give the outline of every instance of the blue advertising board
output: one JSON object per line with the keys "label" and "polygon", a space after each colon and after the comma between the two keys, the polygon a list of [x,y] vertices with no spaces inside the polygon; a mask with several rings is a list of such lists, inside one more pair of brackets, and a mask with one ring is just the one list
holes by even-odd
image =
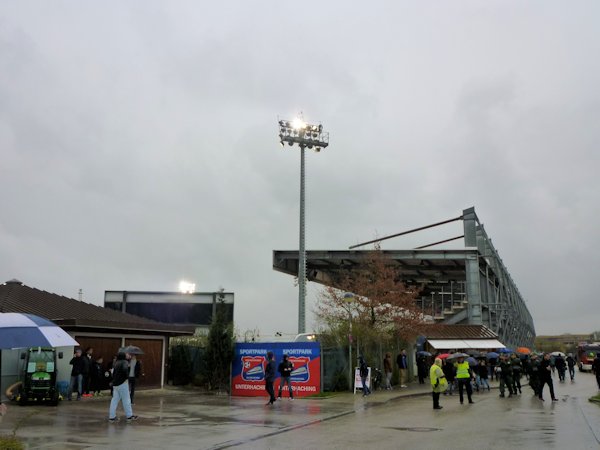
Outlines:
{"label": "blue advertising board", "polygon": [[[321,375],[320,344],[316,342],[299,342],[279,343],[236,343],[235,348],[234,360],[232,370],[232,384],[231,389],[232,395],[247,396],[265,396],[265,370],[267,359],[267,352],[273,352],[277,367],[283,359],[283,355],[287,354],[290,362],[294,365],[290,378],[294,396],[302,396],[313,395],[320,392]],[[278,390],[281,379],[279,372],[274,384],[275,390]]]}

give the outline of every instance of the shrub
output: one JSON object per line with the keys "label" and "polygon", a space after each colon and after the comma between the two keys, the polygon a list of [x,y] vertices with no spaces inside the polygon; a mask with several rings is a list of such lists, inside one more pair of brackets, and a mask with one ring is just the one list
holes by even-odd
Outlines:
{"label": "shrub", "polygon": [[182,345],[177,345],[172,348],[171,365],[171,373],[173,380],[173,385],[188,385],[192,380],[192,365],[190,356],[187,348]]}
{"label": "shrub", "polygon": [[0,437],[0,450],[24,450],[25,446],[20,439],[13,435],[4,435]]}

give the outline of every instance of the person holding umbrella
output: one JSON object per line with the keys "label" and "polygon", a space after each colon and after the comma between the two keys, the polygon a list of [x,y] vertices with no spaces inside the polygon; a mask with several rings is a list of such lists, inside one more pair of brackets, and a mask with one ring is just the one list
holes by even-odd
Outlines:
{"label": "person holding umbrella", "polygon": [[485,359],[480,359],[478,364],[475,369],[478,373],[479,384],[484,391],[487,386],[487,390],[490,391],[490,386],[488,380],[489,373],[487,365]]}
{"label": "person holding umbrella", "polygon": [[[453,395],[455,384],[456,369],[450,360],[444,359],[443,367],[442,368],[445,375],[448,387],[447,388],[447,392],[449,395]],[[446,392],[443,393],[446,395]]]}
{"label": "person holding umbrella", "polygon": [[465,359],[465,355],[460,353],[456,356],[457,360],[454,364],[456,368],[456,378],[458,383],[460,404],[463,404],[463,391],[466,389],[469,404],[473,404],[472,395],[472,381],[474,378],[471,368],[469,364]]}
{"label": "person holding umbrella", "polygon": [[117,360],[114,366],[113,377],[113,394],[109,409],[109,422],[112,423],[118,422],[118,418],[116,412],[119,402],[122,402],[123,408],[125,412],[127,422],[135,421],[139,417],[133,414],[129,392],[129,385],[128,381],[129,373],[129,365],[127,360],[128,354],[121,352],[119,352],[117,356]]}
{"label": "person holding umbrella", "polygon": [[129,385],[131,405],[135,404],[134,402],[135,388],[137,383],[137,379],[142,375],[142,362],[137,359],[136,354],[131,354],[131,357],[129,359],[129,374],[128,381]]}
{"label": "person holding umbrella", "polygon": [[432,388],[433,405],[433,409],[439,410],[443,408],[439,403],[440,393],[445,392],[448,386],[447,380],[441,367],[442,365],[442,361],[440,358],[436,358],[433,365],[431,366],[429,375]]}
{"label": "person holding umbrella", "polygon": [[419,384],[425,384],[424,378],[425,379],[427,375],[427,360],[425,356],[421,354],[422,355],[417,355],[417,371],[419,382]]}
{"label": "person holding umbrella", "polygon": [[489,373],[490,377],[493,382],[494,379],[498,380],[498,378],[497,374],[495,370],[496,367],[498,362],[499,354],[496,352],[488,352],[486,355],[487,363],[488,361]]}

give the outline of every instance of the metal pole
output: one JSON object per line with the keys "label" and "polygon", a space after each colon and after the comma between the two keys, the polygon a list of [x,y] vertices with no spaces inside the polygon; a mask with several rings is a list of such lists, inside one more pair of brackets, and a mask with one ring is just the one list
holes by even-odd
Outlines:
{"label": "metal pole", "polygon": [[314,147],[317,152],[329,146],[329,133],[323,131],[322,125],[306,124],[301,115],[292,121],[279,120],[279,139],[282,146],[286,143],[290,146],[296,144],[300,147],[301,161],[300,188],[300,216],[298,272],[299,295],[298,334],[306,333],[305,305],[306,293],[306,259],[305,236],[305,150],[307,146],[310,150]]}
{"label": "metal pole", "polygon": [[349,365],[349,385],[351,392],[353,389],[353,381],[352,358],[352,318],[350,306],[349,306],[348,310],[349,314],[349,333],[348,337],[349,351],[348,355],[349,355],[348,363]]}
{"label": "metal pole", "polygon": [[305,146],[300,145],[301,159],[300,188],[300,204],[299,257],[298,279],[299,285],[299,303],[298,334],[305,333],[305,302],[306,294],[305,290],[306,284],[306,262],[305,239]]}
{"label": "metal pole", "polygon": [[[349,376],[349,386],[350,390],[354,392],[353,385],[354,387],[354,380],[352,360],[352,338],[353,340],[352,331],[352,315],[351,304],[354,299],[354,293],[345,293],[343,297],[344,301],[348,307],[349,328],[348,337],[348,354]],[[358,355],[358,345],[357,347],[357,357]]]}

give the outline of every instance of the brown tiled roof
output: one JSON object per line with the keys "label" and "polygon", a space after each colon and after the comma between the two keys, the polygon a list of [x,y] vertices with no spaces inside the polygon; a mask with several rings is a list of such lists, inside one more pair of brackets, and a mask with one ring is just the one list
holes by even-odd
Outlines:
{"label": "brown tiled roof", "polygon": [[447,325],[441,324],[430,327],[427,331],[426,336],[429,339],[497,339],[498,335],[484,325]]}
{"label": "brown tiled roof", "polygon": [[193,329],[189,327],[184,327],[161,323],[148,319],[110,309],[29,287],[16,280],[10,280],[0,285],[0,312],[28,313],[46,318],[65,328],[97,328],[126,331],[131,330],[174,335],[193,334]]}

